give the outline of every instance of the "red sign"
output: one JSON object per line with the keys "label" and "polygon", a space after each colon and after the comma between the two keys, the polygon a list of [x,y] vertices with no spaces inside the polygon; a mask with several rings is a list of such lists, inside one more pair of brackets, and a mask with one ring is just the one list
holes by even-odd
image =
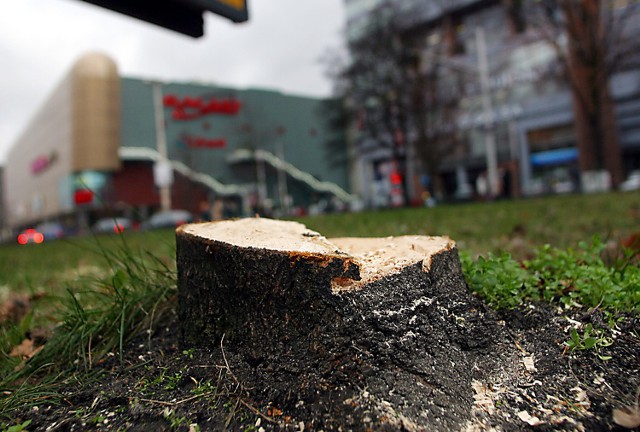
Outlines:
{"label": "red sign", "polygon": [[183,144],[190,148],[199,148],[220,149],[226,147],[226,140],[222,138],[212,139],[205,138],[188,135],[184,135],[181,139]]}
{"label": "red sign", "polygon": [[89,204],[93,202],[93,199],[94,195],[92,191],[87,189],[77,189],[74,193],[74,203],[78,205],[81,204]]}
{"label": "red sign", "polygon": [[173,108],[172,117],[175,120],[190,120],[211,114],[234,115],[238,113],[241,107],[241,103],[237,100],[233,98],[223,99],[217,99],[213,97],[206,99],[199,97],[193,97],[187,96],[181,99],[177,96],[172,94],[166,94],[163,99],[164,106]]}

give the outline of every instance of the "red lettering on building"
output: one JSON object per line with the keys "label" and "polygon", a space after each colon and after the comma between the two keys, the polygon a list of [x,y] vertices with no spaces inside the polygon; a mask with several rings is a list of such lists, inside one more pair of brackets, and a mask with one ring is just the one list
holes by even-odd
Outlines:
{"label": "red lettering on building", "polygon": [[210,139],[202,137],[198,137],[189,135],[184,135],[181,139],[184,145],[190,148],[197,148],[220,149],[226,147],[226,140],[222,138]]}
{"label": "red lettering on building", "polygon": [[166,94],[163,99],[163,103],[165,107],[173,108],[172,117],[175,120],[190,120],[211,114],[234,115],[238,113],[241,107],[241,103],[237,100],[233,98],[223,99],[217,99],[213,97],[206,99],[199,97],[194,97],[186,96],[181,99],[177,96],[172,94]]}

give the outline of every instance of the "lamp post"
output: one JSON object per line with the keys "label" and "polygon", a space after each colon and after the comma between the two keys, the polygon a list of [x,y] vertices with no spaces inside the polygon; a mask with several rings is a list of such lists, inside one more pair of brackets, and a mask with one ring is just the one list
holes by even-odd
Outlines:
{"label": "lamp post", "polygon": [[160,202],[162,211],[166,211],[171,209],[171,186],[173,182],[173,173],[171,165],[168,160],[163,102],[162,87],[162,83],[158,81],[149,81],[153,90],[153,97],[155,117],[156,147],[160,157],[154,166],[154,181],[160,192]]}
{"label": "lamp post", "polygon": [[491,92],[489,78],[488,58],[485,33],[483,27],[477,27],[475,35],[478,58],[478,73],[480,81],[482,104],[485,117],[485,140],[486,160],[488,175],[488,184],[490,197],[495,198],[498,194],[497,154],[495,132],[493,126],[493,108],[491,98]]}
{"label": "lamp post", "polygon": [[261,149],[256,149],[254,152],[256,163],[256,169],[258,200],[258,205],[264,209],[266,203],[267,195],[268,197],[265,161],[264,151]]}
{"label": "lamp post", "polygon": [[279,140],[276,145],[277,156],[282,165],[280,167],[277,172],[278,184],[278,191],[281,210],[285,216],[289,214],[288,186],[287,188],[287,174],[284,169],[283,165],[285,161],[285,145],[282,137],[285,133],[285,129],[283,126],[279,126],[276,130],[276,134]]}

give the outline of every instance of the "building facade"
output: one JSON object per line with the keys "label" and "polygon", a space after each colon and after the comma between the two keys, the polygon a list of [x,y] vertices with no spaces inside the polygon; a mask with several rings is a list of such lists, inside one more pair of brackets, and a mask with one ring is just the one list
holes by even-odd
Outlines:
{"label": "building facade", "polygon": [[[357,38],[366,33],[367,21],[382,4],[394,6],[394,18],[403,28],[403,41],[418,51],[423,67],[437,83],[437,96],[442,105],[450,101],[454,111],[447,121],[441,121],[430,130],[433,136],[450,135],[455,143],[439,165],[439,174],[444,185],[445,199],[490,196],[516,196],[529,194],[558,193],[606,188],[606,177],[596,172],[581,172],[579,168],[579,145],[575,130],[574,102],[570,83],[562,76],[556,52],[552,46],[514,5],[525,3],[506,0],[461,0],[442,2],[371,0],[345,0],[349,37]],[[614,102],[624,168],[626,174],[640,167],[640,62],[634,67],[621,67],[611,78],[609,84]],[[376,169],[389,158],[389,151],[365,138],[357,143],[363,150],[359,159],[363,183],[384,179]],[[416,198],[428,182],[420,181],[425,169],[417,162],[416,149],[407,148],[407,176],[413,179],[407,183]],[[626,29],[640,36],[640,9],[636,3],[616,2],[617,14],[626,14]],[[489,192],[492,172],[495,192]],[[374,202],[375,189],[365,201]],[[442,110],[441,105],[431,110]]]}
{"label": "building facade", "polygon": [[325,126],[321,99],[283,94],[275,91],[252,89],[242,90],[197,83],[161,83],[119,76],[116,63],[104,54],[92,53],[80,59],[39,110],[7,155],[3,181],[5,224],[15,229],[54,219],[83,230],[97,219],[115,214],[143,220],[162,208],[162,187],[168,189],[168,208],[185,209],[197,215],[217,202],[224,202],[237,216],[260,212],[291,214],[322,202],[347,203],[354,198],[349,192],[347,167],[330,162],[324,143],[336,133]]}

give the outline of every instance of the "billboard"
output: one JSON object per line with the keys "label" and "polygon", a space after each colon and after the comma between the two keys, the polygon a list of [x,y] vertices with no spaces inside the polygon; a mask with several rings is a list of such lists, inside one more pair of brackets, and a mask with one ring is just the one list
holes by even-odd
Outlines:
{"label": "billboard", "polygon": [[197,5],[204,10],[210,11],[236,22],[243,22],[248,20],[247,0],[186,0],[187,3],[192,3]]}
{"label": "billboard", "polygon": [[80,0],[99,6],[169,29],[194,37],[201,37],[204,33],[202,12],[209,11],[235,22],[243,22],[248,20],[247,0],[120,0]]}

